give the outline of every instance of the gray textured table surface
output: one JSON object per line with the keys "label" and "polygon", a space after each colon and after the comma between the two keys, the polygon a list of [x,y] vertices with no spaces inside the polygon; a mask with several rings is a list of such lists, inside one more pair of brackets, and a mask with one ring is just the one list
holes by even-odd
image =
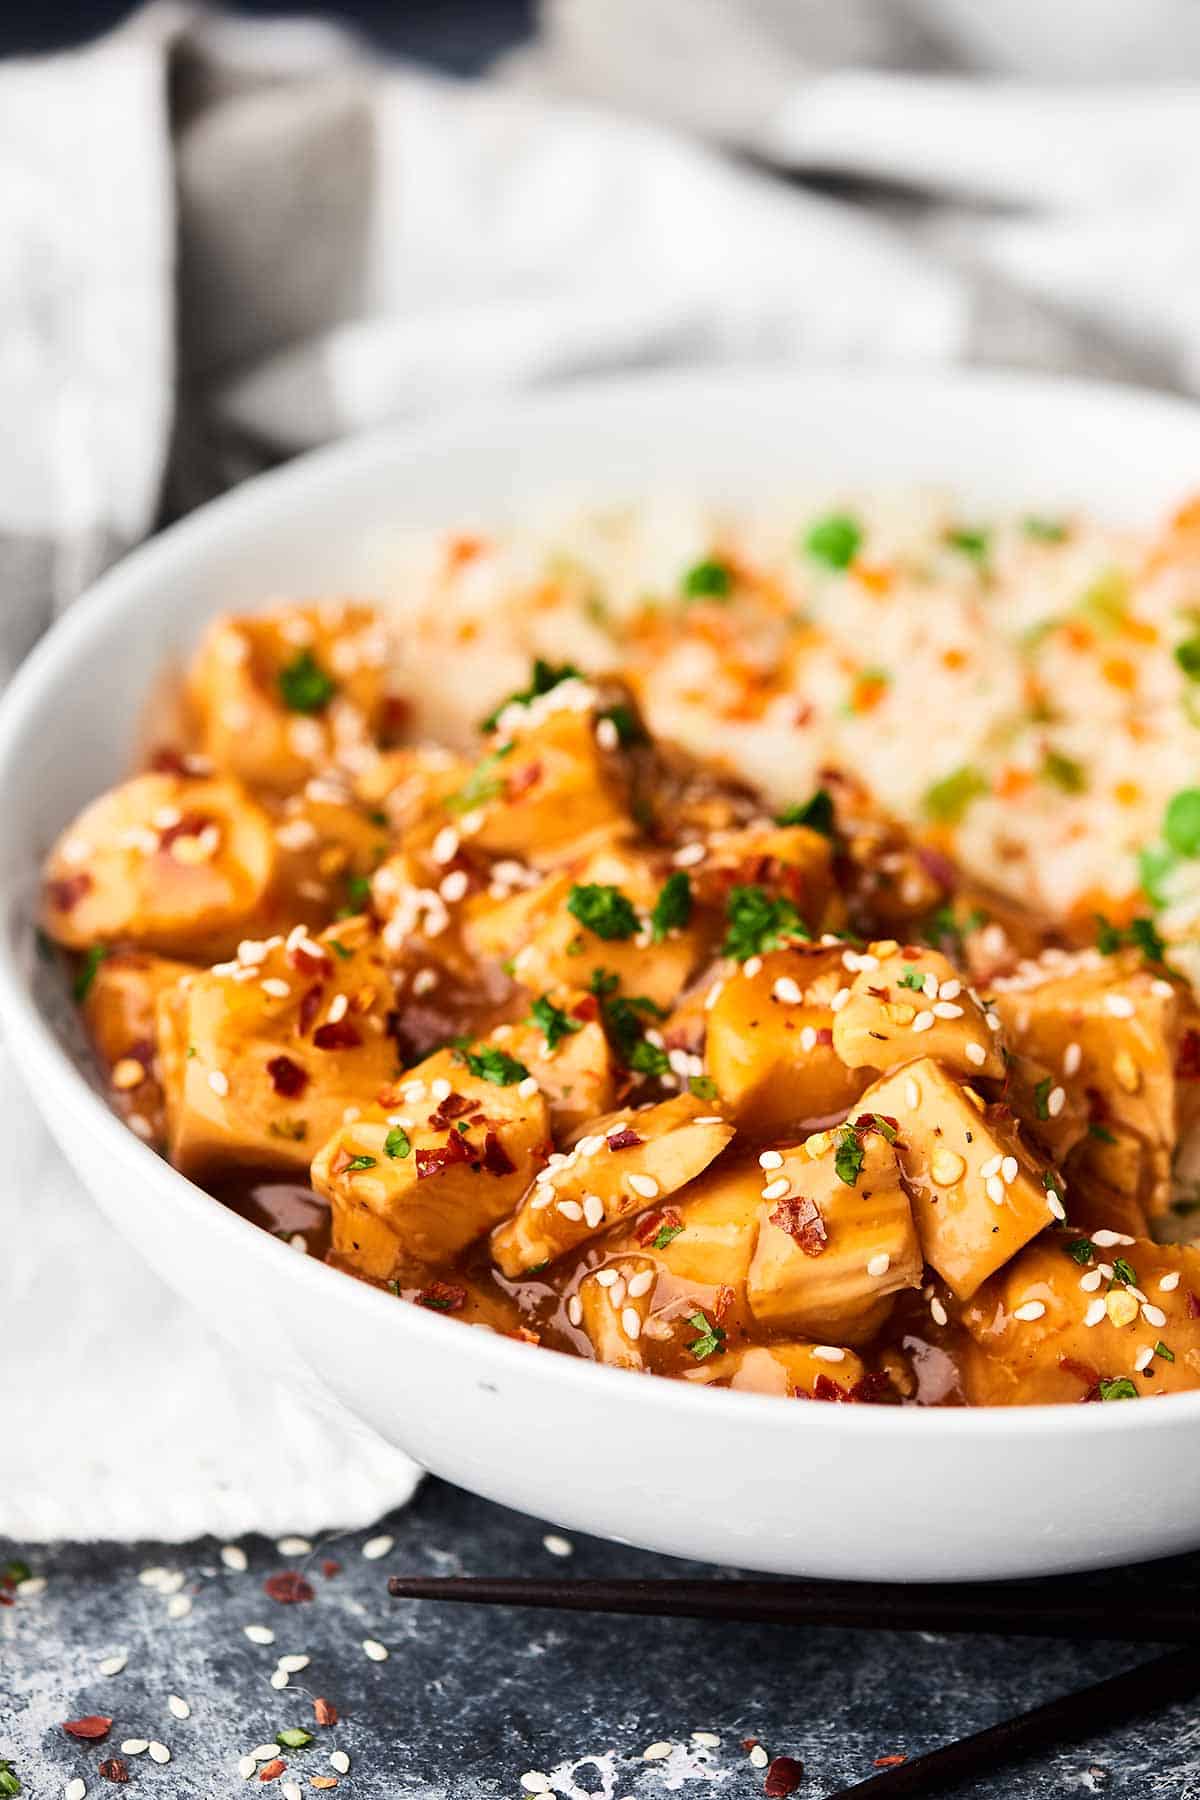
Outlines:
{"label": "gray textured table surface", "polygon": [[[338,1787],[352,1800],[417,1796],[519,1800],[523,1773],[540,1770],[565,1799],[654,1800],[669,1792],[747,1800],[762,1793],[763,1777],[742,1746],[749,1737],[806,1765],[798,1800],[813,1799],[873,1773],[875,1757],[922,1750],[1155,1653],[1122,1644],[842,1632],[590,1617],[392,1602],[385,1593],[387,1572],[583,1575],[690,1572],[687,1566],[578,1537],[568,1561],[545,1548],[544,1526],[429,1481],[411,1506],[377,1527],[396,1541],[380,1561],[363,1558],[364,1533],[329,1537],[287,1558],[265,1539],[245,1539],[246,1572],[225,1569],[213,1540],[185,1547],[76,1545],[36,1552],[0,1542],[0,1563],[22,1556],[45,1581],[0,1610],[0,1758],[8,1758],[27,1795],[56,1798],[78,1777],[92,1796],[116,1791],[97,1771],[129,1738],[167,1745],[170,1763],[129,1755],[130,1785],[165,1800],[243,1792],[237,1759],[294,1726],[313,1731],[312,1744],[282,1753],[289,1766],[265,1791],[279,1796],[292,1780],[309,1796],[312,1776],[331,1776],[330,1751],[345,1750],[351,1762]],[[961,1791],[1023,1799],[1081,1791],[1177,1800],[1200,1794],[1200,1700],[1114,1732],[1098,1717],[1093,1740]],[[315,1591],[310,1602],[282,1606],[264,1594],[263,1580],[286,1566],[303,1570]],[[62,1722],[96,1712],[114,1720],[103,1744],[74,1742]],[[180,1574],[191,1608],[143,1583],[138,1575],[154,1565]],[[1142,1574],[1084,1577],[1111,1592],[1114,1622]],[[269,1683],[279,1657],[294,1653],[312,1659],[279,1690]],[[1200,1596],[1200,1557],[1174,1564],[1171,1576]],[[312,1697],[331,1700],[341,1713],[336,1727],[315,1726]],[[243,1627],[263,1624],[275,1633],[270,1647],[249,1641]],[[663,1740],[676,1746],[666,1760],[644,1761],[643,1749]],[[361,1646],[370,1637],[388,1647],[387,1661],[370,1661]],[[97,1665],[124,1651],[124,1671],[106,1677]],[[191,1716],[174,1717],[168,1696],[185,1700]],[[717,1746],[695,1745],[694,1731],[716,1734]]]}

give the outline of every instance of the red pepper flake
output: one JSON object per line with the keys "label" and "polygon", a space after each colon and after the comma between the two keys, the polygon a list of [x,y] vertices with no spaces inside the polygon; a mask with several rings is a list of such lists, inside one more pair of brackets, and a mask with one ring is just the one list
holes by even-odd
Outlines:
{"label": "red pepper flake", "polygon": [[323,998],[323,988],[318,984],[307,990],[301,999],[298,1014],[297,1029],[301,1036],[307,1035],[320,1009]]}
{"label": "red pepper flake", "polygon": [[169,774],[180,776],[189,773],[187,759],[184,753],[174,746],[164,745],[155,749],[149,760],[148,767],[151,772]]}
{"label": "red pepper flake", "polygon": [[1085,1390],[1098,1389],[1099,1371],[1091,1365],[1068,1356],[1061,1356],[1058,1360],[1059,1367],[1066,1374],[1082,1382]]}
{"label": "red pepper flake", "polygon": [[878,1768],[896,1767],[905,1763],[908,1759],[906,1754],[892,1754],[874,1758],[874,1766]]}
{"label": "red pepper flake", "polygon": [[714,1316],[718,1322],[724,1319],[735,1299],[735,1293],[733,1287],[723,1284],[718,1287],[712,1309]]}
{"label": "red pepper flake", "polygon": [[661,1232],[666,1231],[674,1235],[683,1230],[683,1220],[676,1210],[670,1207],[665,1208],[642,1216],[635,1225],[635,1234],[640,1245],[645,1247],[653,1242]]}
{"label": "red pepper flake", "polygon": [[312,1037],[313,1046],[322,1050],[339,1050],[357,1047],[362,1044],[362,1036],[357,1026],[346,1017],[336,1021],[328,1022],[317,1028]]}
{"label": "red pepper flake", "polygon": [[475,1106],[476,1102],[452,1090],[439,1104],[435,1111],[429,1115],[428,1124],[431,1129],[438,1130],[446,1129],[452,1122],[471,1110]]}
{"label": "red pepper flake", "polygon": [[319,1696],[314,1698],[312,1703],[315,1721],[320,1727],[330,1727],[336,1725],[339,1720],[339,1713],[337,1707],[324,1698]]}
{"label": "red pepper flake", "polygon": [[417,1179],[421,1180],[441,1173],[453,1165],[467,1163],[473,1160],[472,1150],[460,1132],[450,1131],[445,1147],[430,1149],[418,1148],[415,1155]]}
{"label": "red pepper flake", "polygon": [[267,1578],[263,1585],[265,1594],[280,1604],[290,1604],[311,1601],[314,1597],[314,1590],[305,1577],[293,1570],[285,1570]]}
{"label": "red pepper flake", "polygon": [[98,1771],[101,1777],[117,1784],[127,1784],[130,1780],[128,1765],[125,1759],[120,1757],[115,1757],[104,1760],[99,1764]]}
{"label": "red pepper flake", "polygon": [[896,1392],[887,1376],[878,1370],[867,1372],[850,1390],[848,1397],[850,1401],[857,1403],[871,1403],[894,1402],[897,1398]]}
{"label": "red pepper flake", "polygon": [[331,1579],[341,1572],[342,1565],[334,1559],[328,1559],[322,1562],[322,1574],[327,1579]]}
{"label": "red pepper flake", "polygon": [[58,912],[69,912],[83,899],[93,886],[93,877],[85,871],[80,871],[69,877],[50,881],[46,885],[46,893],[49,904]]}
{"label": "red pepper flake", "polygon": [[416,1294],[416,1303],[429,1309],[446,1312],[459,1310],[466,1302],[467,1297],[466,1290],[458,1286],[435,1280]]}
{"label": "red pepper flake", "polygon": [[822,1372],[816,1376],[813,1387],[812,1398],[817,1401],[833,1403],[843,1403],[851,1401],[852,1395],[828,1375]]}
{"label": "red pepper flake", "polygon": [[868,986],[867,990],[870,995],[882,1001],[887,1001],[890,996],[890,989],[886,986]]}
{"label": "red pepper flake", "polygon": [[1188,1318],[1200,1318],[1200,1300],[1194,1292],[1187,1290],[1186,1295],[1186,1310]]}
{"label": "red pepper flake", "polygon": [[771,1800],[782,1800],[795,1791],[803,1778],[803,1764],[792,1757],[781,1756],[772,1760],[767,1771],[763,1791]]}
{"label": "red pepper flake", "polygon": [[111,1728],[113,1721],[112,1716],[98,1715],[87,1715],[77,1719],[64,1722],[62,1729],[75,1738],[87,1740],[100,1740],[106,1737]]}
{"label": "red pepper flake", "polygon": [[807,1256],[816,1257],[822,1254],[827,1246],[828,1234],[819,1207],[811,1198],[801,1196],[782,1199],[769,1216],[769,1221],[793,1239]]}
{"label": "red pepper flake", "polygon": [[599,1018],[599,1002],[595,996],[589,994],[580,998],[571,1008],[571,1016],[583,1022],[592,1022]]}
{"label": "red pepper flake", "polygon": [[607,1136],[606,1141],[609,1151],[617,1151],[638,1146],[644,1141],[637,1132],[626,1126],[620,1130]]}
{"label": "red pepper flake", "polygon": [[319,946],[307,947],[303,944],[298,944],[285,951],[285,959],[297,972],[312,975],[324,977],[332,973],[332,961]]}
{"label": "red pepper flake", "polygon": [[1183,1034],[1180,1044],[1175,1067],[1176,1076],[1183,1080],[1200,1080],[1200,1031],[1191,1028]]}
{"label": "red pepper flake", "polygon": [[741,1740],[741,1749],[747,1753],[757,1747],[759,1740],[753,1737],[749,1737]]}
{"label": "red pepper flake", "polygon": [[832,1028],[824,1027],[820,1027],[816,1029],[816,1043],[821,1046],[826,1047],[832,1046],[833,1042],[833,1033]]}
{"label": "red pepper flake", "polygon": [[265,1066],[275,1093],[285,1098],[294,1098],[303,1093],[309,1082],[308,1073],[287,1055],[281,1054],[270,1059]]}
{"label": "red pepper flake", "polygon": [[485,1169],[491,1174],[498,1177],[506,1176],[515,1172],[516,1166],[509,1155],[495,1132],[490,1130],[485,1134],[482,1162]]}
{"label": "red pepper flake", "polygon": [[259,1782],[267,1782],[273,1780],[286,1771],[287,1765],[283,1759],[275,1758],[261,1767],[259,1771]]}

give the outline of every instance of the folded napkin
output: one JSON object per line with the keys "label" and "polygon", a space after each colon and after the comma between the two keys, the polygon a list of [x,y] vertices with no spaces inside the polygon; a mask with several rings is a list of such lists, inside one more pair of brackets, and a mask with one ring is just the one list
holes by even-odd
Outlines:
{"label": "folded napkin", "polygon": [[[164,3],[82,52],[0,67],[0,651],[0,680],[93,574],[169,515],[296,451],[368,424],[420,416],[507,390],[631,364],[765,357],[996,358],[1195,380],[1200,364],[1200,269],[1193,252],[1192,86],[1053,90],[888,69],[960,67],[974,56],[1011,74],[1029,0],[984,30],[966,0],[847,0],[836,9],[807,0],[551,0],[538,44],[490,80],[466,85],[374,61],[348,36],[315,22],[240,23]],[[11,1057],[0,1071],[0,1141],[20,1147],[2,1177],[6,1253],[0,1264],[9,1478],[0,1484],[0,1535],[166,1538],[360,1524],[408,1496],[415,1471],[396,1451],[264,1375],[250,1376],[84,1201],[31,1112]],[[867,182],[837,201],[759,166]],[[1156,18],[1174,6],[1181,57],[1196,36],[1176,0],[1147,0]],[[1122,15],[1088,0],[1117,37]]]}

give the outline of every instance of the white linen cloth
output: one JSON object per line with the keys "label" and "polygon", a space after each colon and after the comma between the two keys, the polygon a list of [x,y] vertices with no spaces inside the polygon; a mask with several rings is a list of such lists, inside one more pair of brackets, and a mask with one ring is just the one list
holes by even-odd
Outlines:
{"label": "white linen cloth", "polygon": [[[1192,11],[1177,0],[1146,0],[1138,17],[1174,28],[1174,79],[1129,43],[1127,6],[1086,5],[1148,85],[1056,88],[881,68],[978,62],[1013,76],[1030,44],[1040,47],[1042,77],[1066,78],[1029,0],[981,15],[963,0],[840,0],[556,0],[545,9],[542,40],[490,81],[464,85],[373,62],[348,38],[316,23],[236,24],[164,4],[101,44],[70,55],[0,67],[0,679],[88,579],[157,520],[292,452],[359,427],[612,365],[741,357],[990,358],[1153,375],[1189,387],[1200,381],[1200,288],[1193,139],[1200,87],[1181,78],[1200,58]],[[32,1114],[10,1055],[0,1070],[0,1142],[17,1146],[0,1179],[5,1254],[0,1260],[6,1460],[0,1487],[0,1531],[27,1541],[58,1535],[168,1538],[362,1524],[412,1491],[412,1465],[345,1419],[316,1417],[283,1383],[243,1369],[84,1201]],[[873,183],[837,201],[752,165]]]}

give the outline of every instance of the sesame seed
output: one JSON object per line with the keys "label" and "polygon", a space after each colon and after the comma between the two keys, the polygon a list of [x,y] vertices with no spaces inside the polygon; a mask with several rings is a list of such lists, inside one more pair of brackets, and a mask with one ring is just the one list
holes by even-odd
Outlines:
{"label": "sesame seed", "polygon": [[935,1017],[944,1020],[952,1020],[963,1017],[964,1011],[962,1006],[949,1002],[939,1000],[932,1008]]}
{"label": "sesame seed", "polygon": [[742,965],[742,972],[748,978],[752,979],[760,973],[762,966],[762,959],[758,956],[750,956]]}
{"label": "sesame seed", "polygon": [[631,1298],[640,1298],[650,1290],[656,1279],[656,1274],[654,1270],[644,1270],[631,1277],[628,1282],[627,1291]]}
{"label": "sesame seed", "polygon": [[921,1033],[932,1028],[935,1022],[935,1016],[933,1012],[927,1009],[923,1009],[912,1019],[911,1030],[915,1033]]}
{"label": "sesame seed", "polygon": [[1066,1099],[1065,1090],[1060,1086],[1056,1086],[1050,1090],[1046,1103],[1048,1115],[1052,1118],[1058,1117],[1062,1113]]}
{"label": "sesame seed", "polygon": [[453,1089],[451,1083],[446,1077],[439,1077],[434,1079],[430,1085],[430,1093],[434,1101],[441,1102],[448,1098]]}
{"label": "sesame seed", "polygon": [[1003,1204],[1005,1197],[1003,1183],[998,1175],[993,1175],[985,1181],[985,1191],[989,1200],[994,1204],[999,1205]]}
{"label": "sesame seed", "polygon": [[982,1045],[969,1041],[965,1046],[965,1055],[968,1061],[977,1067],[982,1066],[986,1060],[986,1051]]}
{"label": "sesame seed", "polygon": [[1003,1158],[1000,1171],[1001,1177],[1006,1185],[1011,1185],[1016,1179],[1019,1172],[1019,1165],[1016,1158],[1010,1155]]}
{"label": "sesame seed", "polygon": [[790,1187],[790,1180],[785,1176],[766,1185],[762,1190],[762,1198],[767,1201],[772,1201],[783,1198],[788,1194]]}
{"label": "sesame seed", "polygon": [[1178,1287],[1180,1280],[1180,1271],[1171,1271],[1160,1278],[1157,1285],[1161,1292],[1172,1292]]}
{"label": "sesame seed", "polygon": [[272,1673],[269,1679],[270,1686],[275,1690],[280,1691],[287,1688],[289,1680],[288,1671],[277,1667]]}
{"label": "sesame seed", "polygon": [[148,1751],[148,1740],[136,1738],[129,1738],[120,1744],[121,1753],[128,1756],[136,1756]]}
{"label": "sesame seed", "polygon": [[127,1664],[127,1655],[124,1651],[102,1659],[97,1666],[100,1674],[110,1677],[122,1673]]}
{"label": "sesame seed", "polygon": [[451,826],[447,825],[437,832],[431,847],[431,855],[434,862],[443,865],[450,863],[457,853],[459,846],[459,837],[457,831]]}
{"label": "sesame seed", "polygon": [[266,1762],[274,1760],[280,1753],[280,1746],[276,1743],[266,1743],[258,1746],[249,1753],[254,1762]]}
{"label": "sesame seed", "polygon": [[603,1201],[596,1194],[586,1194],[583,1200],[583,1213],[584,1221],[590,1229],[597,1229],[604,1220],[605,1214]]}
{"label": "sesame seed", "polygon": [[684,868],[697,865],[704,860],[706,853],[705,845],[698,841],[683,845],[674,853],[673,862],[676,867]]}
{"label": "sesame seed", "polygon": [[660,1191],[659,1184],[654,1178],[648,1175],[635,1173],[628,1176],[628,1184],[633,1193],[643,1199],[653,1199],[657,1197]]}
{"label": "sesame seed", "polygon": [[174,1694],[168,1695],[167,1704],[168,1708],[173,1717],[179,1720],[187,1720],[191,1715],[191,1708],[187,1701]]}
{"label": "sesame seed", "polygon": [[83,1800],[87,1790],[85,1781],[81,1778],[75,1777],[68,1782],[64,1790],[64,1800]]}
{"label": "sesame seed", "polygon": [[614,752],[620,745],[620,734],[614,721],[610,718],[602,718],[596,722],[595,731],[596,740],[602,749]]}
{"label": "sesame seed", "polygon": [[910,1110],[914,1110],[920,1105],[920,1088],[914,1079],[909,1078],[906,1083],[905,1092],[906,1105]]}
{"label": "sesame seed", "polygon": [[539,1771],[528,1771],[520,1776],[520,1785],[527,1792],[533,1794],[543,1794],[551,1792],[551,1785],[545,1774]]}
{"label": "sesame seed", "polygon": [[812,1346],[812,1356],[819,1360],[832,1363],[841,1363],[845,1358],[845,1350],[840,1347],[822,1344]]}
{"label": "sesame seed", "polygon": [[1062,1200],[1054,1190],[1047,1190],[1046,1199],[1048,1210],[1055,1219],[1062,1221],[1066,1219],[1066,1212]]}
{"label": "sesame seed", "polygon": [[1109,1248],[1119,1246],[1131,1246],[1137,1241],[1133,1237],[1108,1228],[1094,1230],[1090,1235],[1093,1243],[1102,1248]]}
{"label": "sesame seed", "polygon": [[543,1547],[551,1554],[560,1558],[564,1558],[573,1554],[573,1543],[563,1535],[551,1532],[543,1537]]}
{"label": "sesame seed", "polygon": [[1090,1328],[1099,1324],[1107,1315],[1107,1307],[1104,1299],[1099,1297],[1090,1303],[1085,1313],[1083,1323]]}
{"label": "sesame seed", "polygon": [[757,1768],[763,1768],[767,1767],[770,1759],[766,1750],[761,1745],[755,1744],[749,1754],[749,1759],[752,1765]]}
{"label": "sesame seed", "polygon": [[764,1170],[774,1170],[782,1167],[784,1160],[782,1154],[775,1150],[764,1150],[758,1157],[759,1166]]}
{"label": "sesame seed", "polygon": [[609,1290],[609,1301],[614,1312],[619,1312],[624,1302],[626,1294],[626,1285],[624,1279],[619,1275]]}
{"label": "sesame seed", "polygon": [[389,1653],[386,1647],[377,1640],[369,1638],[362,1641],[362,1649],[367,1658],[375,1662],[381,1662],[388,1659]]}
{"label": "sesame seed", "polygon": [[719,1736],[711,1731],[699,1730],[691,1732],[691,1741],[700,1747],[713,1748],[718,1747],[720,1742]]}
{"label": "sesame seed", "polygon": [[981,1164],[979,1174],[985,1181],[1000,1174],[1004,1159],[1002,1154],[997,1154]]}
{"label": "sesame seed", "polygon": [[578,1295],[572,1295],[568,1301],[567,1308],[567,1313],[569,1321],[573,1326],[577,1327],[582,1323],[583,1311],[582,1303]]}
{"label": "sesame seed", "polygon": [[1046,1309],[1043,1302],[1036,1300],[1031,1300],[1014,1309],[1014,1318],[1026,1322],[1032,1322],[1044,1316]]}
{"label": "sesame seed", "polygon": [[641,1318],[636,1308],[630,1305],[625,1307],[621,1313],[620,1320],[623,1331],[629,1339],[636,1341],[641,1334]]}
{"label": "sesame seed", "polygon": [[1062,1071],[1065,1077],[1070,1077],[1076,1074],[1081,1066],[1082,1058],[1082,1050],[1078,1042],[1071,1042],[1065,1048],[1062,1059]]}
{"label": "sesame seed", "polygon": [[142,1062],[134,1057],[128,1056],[118,1059],[112,1069],[110,1078],[114,1088],[120,1092],[126,1092],[140,1085],[145,1080],[146,1070]]}
{"label": "sesame seed", "polygon": [[389,1554],[394,1545],[394,1539],[391,1535],[381,1534],[371,1538],[365,1542],[362,1548],[362,1556],[368,1560],[378,1560]]}
{"label": "sesame seed", "polygon": [[674,1747],[671,1743],[659,1741],[652,1744],[644,1749],[642,1754],[645,1761],[652,1761],[663,1760],[670,1756]]}
{"label": "sesame seed", "polygon": [[1103,1278],[1102,1272],[1098,1267],[1087,1271],[1080,1279],[1079,1283],[1080,1289],[1086,1292],[1094,1292],[1098,1289]]}
{"label": "sesame seed", "polygon": [[148,1753],[152,1761],[163,1766],[171,1760],[171,1753],[168,1747],[159,1741],[151,1740],[148,1745]]}
{"label": "sesame seed", "polygon": [[192,1610],[192,1600],[189,1595],[182,1593],[172,1595],[168,1600],[166,1611],[169,1619],[180,1619],[187,1616]]}
{"label": "sesame seed", "polygon": [[288,997],[291,991],[290,984],[284,979],[277,977],[265,977],[260,984],[262,991],[271,998],[284,999]]}
{"label": "sesame seed", "polygon": [[520,1098],[527,1099],[534,1097],[539,1091],[539,1085],[535,1077],[531,1075],[523,1078],[517,1085],[517,1093]]}
{"label": "sesame seed", "polygon": [[296,1535],[284,1536],[277,1541],[276,1548],[280,1555],[286,1557],[297,1557],[309,1554],[312,1549],[312,1544],[307,1538]]}
{"label": "sesame seed", "polygon": [[[307,1654],[296,1653],[279,1657],[279,1668],[288,1674],[300,1672],[309,1666],[311,1659]],[[392,1540],[388,1539],[389,1548]]]}
{"label": "sesame seed", "polygon": [[452,904],[457,902],[465,896],[470,881],[465,870],[457,869],[447,874],[439,885],[438,891],[444,901]]}
{"label": "sesame seed", "polygon": [[932,1001],[938,999],[939,983],[935,972],[930,971],[925,974],[921,990],[926,997]]}
{"label": "sesame seed", "polygon": [[890,1254],[886,1252],[879,1252],[868,1259],[866,1266],[866,1271],[872,1278],[879,1278],[885,1275],[889,1270],[891,1261]]}
{"label": "sesame seed", "polygon": [[251,1756],[247,1755],[238,1759],[237,1769],[240,1776],[246,1781],[255,1775],[256,1769],[255,1759]]}
{"label": "sesame seed", "polygon": [[1142,1315],[1146,1322],[1155,1328],[1162,1328],[1166,1323],[1166,1316],[1163,1310],[1149,1302],[1144,1302],[1141,1307]]}
{"label": "sesame seed", "polygon": [[1151,1364],[1154,1354],[1153,1346],[1144,1346],[1138,1352],[1134,1360],[1134,1368],[1136,1372],[1142,1372]]}
{"label": "sesame seed", "polygon": [[294,1781],[286,1781],[281,1784],[281,1794],[284,1800],[302,1800],[302,1791],[298,1783]]}
{"label": "sesame seed", "polygon": [[998,1015],[989,1012],[985,1014],[987,1026],[994,1034],[999,1033],[1002,1029],[1002,1022]]}
{"label": "sesame seed", "polygon": [[791,976],[781,976],[775,982],[772,989],[773,997],[782,1004],[795,1005],[802,1003],[803,995],[798,983]]}
{"label": "sesame seed", "polygon": [[275,1641],[275,1634],[273,1630],[262,1625],[252,1624],[243,1627],[244,1635],[253,1643],[260,1645],[272,1645]]}
{"label": "sesame seed", "polygon": [[224,1097],[228,1095],[230,1086],[228,1076],[222,1071],[218,1069],[208,1071],[207,1082],[210,1089],[219,1097]]}
{"label": "sesame seed", "polygon": [[830,1002],[830,1010],[835,1014],[840,1012],[850,1000],[850,988],[842,987],[836,991]]}
{"label": "sesame seed", "polygon": [[617,1270],[610,1268],[602,1268],[596,1272],[594,1279],[601,1288],[609,1288],[618,1280]]}
{"label": "sesame seed", "polygon": [[815,1048],[817,1039],[816,1029],[812,1025],[807,1025],[802,1028],[799,1039],[799,1045],[801,1050],[807,1054]]}
{"label": "sesame seed", "polygon": [[725,985],[724,981],[716,981],[705,994],[704,1003],[704,1010],[712,1010],[720,996]]}
{"label": "sesame seed", "polygon": [[1126,995],[1110,993],[1105,995],[1104,1004],[1106,1009],[1111,1016],[1128,1019],[1134,1015],[1135,1009],[1133,1002]]}
{"label": "sesame seed", "polygon": [[349,1772],[350,1764],[350,1758],[346,1752],[339,1749],[330,1753],[328,1760],[330,1765],[338,1774],[345,1774]]}

